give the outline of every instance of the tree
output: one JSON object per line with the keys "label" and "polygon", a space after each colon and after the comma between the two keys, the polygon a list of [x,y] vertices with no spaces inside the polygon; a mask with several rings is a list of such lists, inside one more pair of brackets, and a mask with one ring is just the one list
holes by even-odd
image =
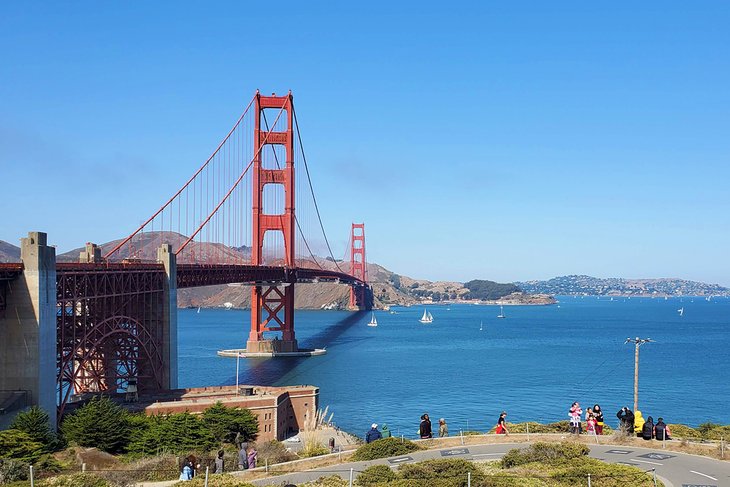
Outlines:
{"label": "tree", "polygon": [[13,429],[0,431],[0,458],[15,459],[33,463],[42,455],[44,448],[43,444],[35,441],[25,432]]}
{"label": "tree", "polygon": [[128,446],[129,453],[137,455],[155,455],[162,452],[173,453],[184,453],[190,451],[208,451],[218,446],[218,442],[207,426],[199,417],[193,415],[188,412],[174,414],[153,416],[149,417],[141,416],[133,418],[133,426],[131,440]]}
{"label": "tree", "polygon": [[11,423],[10,428],[25,432],[34,441],[44,445],[46,451],[54,450],[57,443],[57,439],[55,433],[50,424],[49,416],[43,409],[38,406],[32,406],[29,410],[19,413]]}
{"label": "tree", "polygon": [[96,397],[63,420],[61,430],[65,439],[80,446],[95,447],[110,453],[118,453],[124,451],[129,441],[131,426],[128,412],[107,398],[100,398]]}
{"label": "tree", "polygon": [[215,438],[220,442],[224,442],[233,443],[237,433],[240,433],[244,440],[247,441],[256,438],[258,430],[258,422],[257,417],[250,412],[250,410],[243,408],[229,408],[225,406],[220,402],[217,403],[203,412],[202,419]]}

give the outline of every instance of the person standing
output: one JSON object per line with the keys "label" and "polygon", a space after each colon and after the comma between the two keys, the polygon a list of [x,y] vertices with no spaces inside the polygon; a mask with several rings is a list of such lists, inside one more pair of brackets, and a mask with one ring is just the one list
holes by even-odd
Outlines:
{"label": "person standing", "polygon": [[421,421],[419,427],[419,435],[421,439],[425,439],[432,438],[432,431],[431,422],[427,413],[421,416]]}
{"label": "person standing", "polygon": [[382,437],[384,438],[388,438],[392,436],[391,433],[390,429],[388,428],[387,424],[383,424],[382,431]]}
{"label": "person standing", "polygon": [[222,474],[224,471],[224,450],[219,450],[217,456],[215,460],[214,471],[213,473],[218,474]]}
{"label": "person standing", "polygon": [[257,458],[257,450],[253,447],[252,446],[249,450],[248,457],[247,456],[248,464],[248,469],[252,469],[256,468]]}
{"label": "person standing", "polygon": [[626,435],[631,435],[634,427],[634,421],[635,417],[632,411],[628,407],[624,406],[616,415],[619,420],[620,420],[619,427]]}
{"label": "person standing", "polygon": [[440,418],[439,421],[439,437],[448,437],[449,433],[447,424],[444,418]]}
{"label": "person standing", "polygon": [[603,414],[600,405],[595,404],[593,408],[593,414],[595,418],[596,422],[595,429],[595,433],[598,435],[602,435],[603,432],[604,420]]}
{"label": "person standing", "polygon": [[374,422],[371,426],[371,429],[367,432],[366,437],[366,443],[368,444],[382,438],[382,434],[377,429],[378,425]]}
{"label": "person standing", "polygon": [[238,470],[244,470],[248,468],[248,457],[247,450],[248,444],[245,442],[243,442],[239,450],[238,455]]}
{"label": "person standing", "polygon": [[657,422],[655,426],[655,438],[660,441],[666,440],[670,440],[670,431],[669,426],[665,424],[662,417],[659,417]]}
{"label": "person standing", "polygon": [[580,434],[581,430],[581,420],[582,410],[578,402],[574,402],[569,410],[568,414],[570,418],[570,432],[573,434]]}
{"label": "person standing", "polygon": [[509,435],[509,432],[506,426],[506,419],[507,413],[503,410],[498,419],[497,428],[496,426],[495,434],[502,434]]}

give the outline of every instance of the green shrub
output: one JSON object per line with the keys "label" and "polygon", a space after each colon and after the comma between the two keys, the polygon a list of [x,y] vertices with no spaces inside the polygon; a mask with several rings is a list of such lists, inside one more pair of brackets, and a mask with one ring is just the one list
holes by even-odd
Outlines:
{"label": "green shrub", "polygon": [[671,437],[677,439],[701,439],[701,433],[693,428],[686,425],[680,424],[670,424]]}
{"label": "green shrub", "polygon": [[374,465],[366,469],[357,476],[356,485],[361,486],[368,486],[383,482],[388,482],[396,479],[398,477],[388,465]]}
{"label": "green shrub", "polygon": [[513,449],[507,452],[502,459],[501,463],[503,468],[511,468],[517,466],[535,462],[539,462],[547,464],[555,464],[589,455],[590,450],[587,446],[582,444],[565,442],[561,443],[550,443],[538,442],[524,449]]}
{"label": "green shrub", "polygon": [[256,444],[258,462],[263,464],[267,463],[271,465],[278,463],[287,462],[297,458],[297,456],[286,449],[288,448],[281,442],[274,440],[270,441]]}
{"label": "green shrub", "polygon": [[560,482],[561,485],[582,485],[590,473],[593,485],[604,487],[621,487],[625,486],[640,487],[654,487],[653,478],[645,472],[635,467],[624,465],[608,464],[595,459],[585,457],[565,464],[555,471],[550,472],[550,477]]}
{"label": "green shrub", "polygon": [[[239,478],[226,474],[209,475],[208,487],[254,487],[253,485],[244,481]],[[205,483],[205,474],[196,476],[196,478],[191,481],[181,481],[174,484],[175,487],[204,487]]]}
{"label": "green shrub", "polygon": [[324,455],[331,453],[329,449],[319,442],[308,442],[303,449],[299,452],[299,456],[303,458],[307,458]]}
{"label": "green shrub", "polygon": [[401,455],[422,449],[416,443],[406,440],[402,442],[400,438],[390,437],[377,440],[369,444],[362,445],[357,449],[352,457],[352,461],[362,461]]}
{"label": "green shrub", "polygon": [[86,447],[94,447],[109,453],[118,453],[124,451],[129,441],[131,426],[128,412],[107,398],[100,398],[96,397],[64,419],[61,428],[62,434],[67,441]]}
{"label": "green shrub", "polygon": [[467,473],[471,472],[471,480],[473,485],[479,485],[483,483],[485,479],[484,473],[478,465],[463,459],[439,459],[435,460],[429,460],[413,464],[404,464],[399,468],[398,475],[400,479],[419,482],[419,485],[437,485],[447,487],[458,487],[467,486],[468,477]]}
{"label": "green shrub", "polygon": [[27,480],[29,473],[29,464],[20,460],[0,458],[0,485],[16,481]]}
{"label": "green shrub", "polygon": [[221,402],[217,402],[215,405],[205,410],[202,415],[202,420],[213,436],[219,442],[224,442],[233,443],[238,432],[242,437],[243,441],[249,441],[253,440],[257,437],[258,429],[258,420],[256,416],[252,414],[250,410],[243,408],[231,408],[224,406]]}
{"label": "green shrub", "polygon": [[[704,438],[711,440],[720,440],[724,438],[726,442],[730,437],[730,426],[716,426],[708,430],[703,434]],[[674,433],[674,430],[670,428],[671,432]]]}
{"label": "green shrub", "polygon": [[346,487],[350,484],[348,481],[336,475],[331,476],[321,477],[320,479],[302,484],[297,484],[301,487]]}
{"label": "green shrub", "polygon": [[13,429],[0,431],[0,458],[13,459],[25,461],[31,463],[35,462],[42,454],[44,450],[44,445],[35,441],[25,432]]}
{"label": "green shrub", "polygon": [[28,434],[32,440],[42,444],[47,451],[53,451],[57,445],[57,439],[54,429],[51,428],[49,416],[43,409],[38,406],[32,406],[29,410],[19,413],[13,420],[9,428],[22,431]]}
{"label": "green shrub", "polygon": [[93,474],[87,473],[78,473],[76,474],[59,476],[50,478],[43,481],[40,485],[43,487],[113,487],[110,483],[104,479]]}
{"label": "green shrub", "polygon": [[162,453],[187,453],[191,451],[209,451],[217,447],[219,443],[202,420],[187,412],[174,414],[137,418],[133,420],[132,437],[127,449],[132,457],[139,456],[154,455]]}

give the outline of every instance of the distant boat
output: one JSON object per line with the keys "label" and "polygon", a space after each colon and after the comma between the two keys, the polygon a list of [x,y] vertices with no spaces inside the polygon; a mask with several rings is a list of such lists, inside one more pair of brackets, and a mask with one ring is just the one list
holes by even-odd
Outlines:
{"label": "distant boat", "polygon": [[424,313],[420,320],[418,320],[422,323],[432,323],[433,321],[433,317],[431,314],[431,313],[424,309]]}
{"label": "distant boat", "polygon": [[478,330],[483,331],[483,322],[480,322],[480,329]]}
{"label": "distant boat", "polygon": [[225,302],[223,305],[226,310],[229,310],[233,308],[233,304],[230,302]]}
{"label": "distant boat", "polygon": [[367,326],[372,327],[377,327],[378,325],[377,321],[374,315],[374,313],[371,314],[371,319]]}
{"label": "distant boat", "polygon": [[197,313],[200,313],[201,309],[201,307],[198,307],[197,309]]}
{"label": "distant boat", "polygon": [[506,317],[503,310],[503,306],[501,304],[500,307],[500,314],[496,317],[499,318],[506,318]]}
{"label": "distant boat", "polygon": [[611,296],[610,301],[614,301],[614,298],[612,297]]}
{"label": "distant boat", "polygon": [[684,309],[683,307],[677,310],[679,314],[679,316],[683,316]]}

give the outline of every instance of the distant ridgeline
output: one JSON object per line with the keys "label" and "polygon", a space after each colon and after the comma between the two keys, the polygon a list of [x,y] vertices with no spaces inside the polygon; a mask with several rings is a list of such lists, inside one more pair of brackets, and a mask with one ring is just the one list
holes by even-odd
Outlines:
{"label": "distant ridgeline", "polygon": [[558,277],[544,281],[531,281],[514,283],[527,293],[544,293],[554,295],[612,295],[635,296],[730,296],[730,289],[716,284],[710,284],[673,278],[647,279],[597,278],[584,275],[571,275]]}
{"label": "distant ridgeline", "polygon": [[464,299],[492,300],[496,300],[508,295],[522,291],[519,287],[511,283],[498,283],[493,281],[483,280],[474,280],[464,283],[464,287],[468,289],[470,292],[464,295]]}

